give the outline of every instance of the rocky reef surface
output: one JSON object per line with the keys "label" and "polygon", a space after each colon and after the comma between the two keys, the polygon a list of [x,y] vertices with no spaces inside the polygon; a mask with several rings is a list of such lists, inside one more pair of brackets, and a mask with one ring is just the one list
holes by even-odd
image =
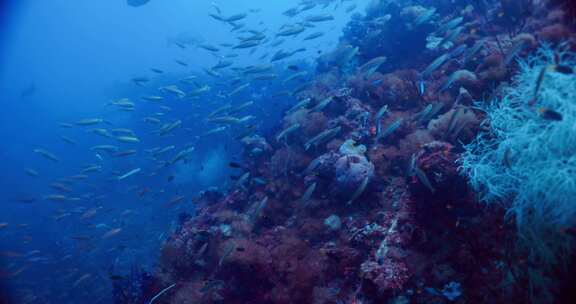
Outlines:
{"label": "rocky reef surface", "polygon": [[[479,132],[487,128],[482,122],[486,116],[473,103],[495,99],[509,83],[518,67],[515,59],[524,57],[544,45],[576,51],[573,5],[568,1],[460,1],[383,1],[374,1],[365,15],[356,17],[348,26],[336,50],[319,57],[315,79],[297,94],[298,104],[287,111],[274,136],[246,138],[242,165],[235,186],[225,193],[207,190],[198,198],[195,216],[181,216],[180,224],[164,244],[158,268],[141,292],[149,299],[170,286],[154,303],[525,303],[531,302],[530,283],[517,269],[526,259],[513,253],[516,235],[513,221],[507,220],[501,206],[480,204],[458,169],[458,161],[464,145],[472,141]],[[559,302],[570,297],[570,290],[561,284],[570,280],[566,276],[554,291]]]}

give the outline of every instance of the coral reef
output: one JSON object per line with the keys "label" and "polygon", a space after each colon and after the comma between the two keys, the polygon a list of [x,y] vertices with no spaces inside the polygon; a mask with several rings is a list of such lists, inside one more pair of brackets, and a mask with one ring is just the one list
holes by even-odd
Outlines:
{"label": "coral reef", "polygon": [[[514,249],[517,240],[516,227],[526,233],[547,224],[546,232],[573,228],[575,208],[571,207],[574,189],[573,174],[573,108],[575,76],[548,71],[542,81],[537,74],[555,58],[550,52],[534,57],[533,51],[547,45],[575,49],[573,25],[564,24],[564,15],[541,13],[547,9],[558,9],[558,1],[542,1],[523,7],[515,1],[408,1],[376,0],[370,5],[365,16],[356,15],[346,29],[338,48],[319,57],[314,80],[294,94],[298,100],[286,113],[278,134],[245,138],[245,178],[220,195],[207,193],[196,200],[197,215],[185,219],[165,242],[152,288],[155,293],[177,281],[177,285],[159,303],[525,303],[530,300],[526,255]],[[564,52],[556,64],[574,66],[572,53]],[[477,189],[485,200],[502,202],[485,206],[477,203]],[[559,269],[551,262],[545,278],[549,279]],[[567,291],[555,288],[551,294],[562,300]],[[556,239],[545,239],[534,249],[544,249]],[[540,81],[537,100],[531,96]],[[484,101],[498,98],[504,102],[492,103]],[[519,69],[521,77],[510,79]],[[573,256],[563,254],[568,264]],[[460,175],[459,164],[468,176]],[[503,215],[514,215],[512,222]],[[518,60],[529,56],[529,62]]]}

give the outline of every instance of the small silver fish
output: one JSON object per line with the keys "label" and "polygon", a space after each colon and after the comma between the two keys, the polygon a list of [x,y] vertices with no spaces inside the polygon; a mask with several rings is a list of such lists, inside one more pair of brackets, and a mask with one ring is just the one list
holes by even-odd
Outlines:
{"label": "small silver fish", "polygon": [[282,139],[286,139],[289,134],[295,131],[300,128],[301,125],[299,123],[295,123],[293,124],[282,131],[277,135],[276,140],[280,142]]}
{"label": "small silver fish", "polygon": [[427,78],[437,69],[441,66],[448,60],[450,59],[449,53],[445,53],[434,60],[420,75],[422,79],[426,79]]}
{"label": "small silver fish", "polygon": [[334,128],[326,130],[317,135],[305,143],[304,148],[305,146],[305,150],[308,150],[312,145],[316,146],[321,143],[326,141],[335,136],[341,131],[341,127],[339,126]]}
{"label": "small silver fish", "polygon": [[348,201],[347,203],[348,205],[354,202],[365,190],[369,182],[370,178],[370,176],[366,176],[362,182],[356,190]]}
{"label": "small silver fish", "polygon": [[414,172],[419,181],[429,190],[431,191],[429,192],[435,193],[436,190],[435,189],[432,185],[430,181],[426,175],[424,171],[422,171],[416,164],[414,167]]}
{"label": "small silver fish", "polygon": [[379,57],[377,57],[369,61],[362,65],[359,69],[360,72],[364,74],[365,78],[370,76],[383,64],[387,61],[387,58],[383,56]]}
{"label": "small silver fish", "polygon": [[300,200],[302,204],[303,203],[304,204],[308,202],[312,196],[316,188],[317,184],[317,182],[315,182],[309,186],[308,187],[303,195]]}
{"label": "small silver fish", "polygon": [[375,119],[375,121],[380,121],[387,112],[388,110],[388,105],[383,105],[376,114]]}
{"label": "small silver fish", "polygon": [[377,134],[377,140],[379,140],[387,137],[394,133],[402,124],[403,120],[404,119],[400,118],[397,120],[389,126],[383,131],[381,133]]}
{"label": "small silver fish", "polygon": [[418,88],[419,94],[420,96],[424,96],[424,95],[426,91],[426,87],[425,82],[424,80],[420,80],[418,83]]}
{"label": "small silver fish", "polygon": [[141,168],[136,168],[118,177],[117,180],[122,180],[131,176],[135,174],[140,172],[141,170]]}
{"label": "small silver fish", "polygon": [[43,149],[35,149],[32,151],[44,157],[45,158],[55,162],[59,162],[60,160],[59,158],[54,155],[54,154]]}
{"label": "small silver fish", "polygon": [[311,109],[311,112],[316,112],[321,111],[325,108],[332,102],[333,98],[334,97],[330,96],[320,102],[315,106]]}

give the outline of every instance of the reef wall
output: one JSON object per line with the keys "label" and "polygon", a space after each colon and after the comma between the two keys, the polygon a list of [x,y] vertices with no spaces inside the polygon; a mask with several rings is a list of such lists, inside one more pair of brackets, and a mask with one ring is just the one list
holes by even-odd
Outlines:
{"label": "reef wall", "polygon": [[[277,136],[267,138],[256,136],[244,139],[246,151],[236,184],[228,193],[204,192],[197,202],[197,215],[183,218],[179,227],[166,241],[153,282],[143,291],[148,299],[166,287],[177,284],[155,303],[527,303],[532,300],[527,279],[512,270],[522,265],[522,256],[513,255],[516,236],[514,223],[506,220],[501,206],[479,204],[465,177],[458,173],[458,161],[465,145],[488,126],[481,123],[486,116],[474,106],[474,102],[490,101],[500,95],[518,69],[516,59],[527,56],[543,45],[575,51],[573,8],[568,1],[464,1],[460,4],[439,1],[374,1],[364,16],[358,16],[348,26],[337,49],[320,57],[313,82],[297,94],[299,104],[287,111]],[[560,301],[569,294],[557,288],[554,293]]]}

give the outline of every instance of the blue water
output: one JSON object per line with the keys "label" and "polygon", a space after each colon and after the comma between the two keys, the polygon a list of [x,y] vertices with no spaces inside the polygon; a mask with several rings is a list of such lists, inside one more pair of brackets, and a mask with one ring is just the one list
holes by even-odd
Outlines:
{"label": "blue water", "polygon": [[[136,264],[148,270],[154,270],[162,241],[175,226],[179,213],[194,213],[194,197],[211,186],[224,191],[233,181],[228,162],[241,160],[241,145],[236,138],[239,132],[232,130],[206,137],[200,135],[218,126],[205,121],[208,114],[229,102],[238,105],[251,99],[255,103],[240,115],[253,115],[254,133],[269,136],[279,131],[283,111],[296,102],[291,96],[272,97],[276,92],[293,89],[301,84],[297,81],[285,86],[281,80],[291,74],[285,66],[297,65],[304,71],[313,72],[316,57],[334,48],[351,15],[338,0],[325,8],[319,6],[309,13],[332,13],[336,20],[316,25],[315,31],[325,32],[324,36],[311,41],[289,38],[279,47],[262,46],[255,53],[217,46],[222,43],[237,43],[237,33],[230,32],[230,26],[209,17],[217,11],[210,1],[154,0],[140,7],[131,7],[123,1],[60,0],[42,1],[23,0],[1,5],[0,88],[2,94],[0,128],[2,143],[0,151],[0,196],[2,200],[0,223],[8,223],[0,232],[0,274],[2,299],[13,299],[14,303],[112,303],[110,273],[127,273]],[[239,54],[230,59],[236,67],[266,63],[278,49],[293,50],[304,47],[305,51],[277,63],[274,68],[279,77],[273,81],[252,81],[249,87],[231,98],[225,95],[237,86],[230,83],[234,75],[232,69],[224,69],[220,78],[209,76],[202,70],[217,64],[221,59],[197,45],[205,43],[222,48],[219,54]],[[290,20],[283,12],[297,3],[293,0],[258,1],[228,0],[216,3],[224,16],[247,12],[246,27],[271,35]],[[209,85],[212,89],[195,99],[179,99],[159,91],[159,87],[175,84],[187,90],[196,89],[196,84],[182,85],[177,80],[193,75],[198,85]],[[88,132],[95,128],[129,128],[141,141],[137,144],[126,144]],[[77,174],[90,165],[100,166],[100,171],[86,174],[89,178],[63,182],[71,189],[70,193],[52,189],[50,184]],[[104,143],[138,151],[136,155],[117,158],[89,148]],[[143,122],[143,117],[157,117],[165,123],[180,119],[184,125],[166,136],[158,136],[160,126]],[[192,156],[175,165],[163,166],[159,160],[168,159],[187,146],[196,148]],[[107,122],[94,126],[63,128],[59,123],[73,123],[86,118],[102,118]],[[136,104],[133,112],[122,111],[109,102],[127,97]],[[157,160],[152,159],[147,149],[172,145],[176,148]],[[36,154],[33,149],[44,149],[60,158],[58,163]],[[50,194],[62,194],[74,200],[54,201],[45,199]],[[121,181],[116,177],[137,167],[142,171]],[[147,95],[165,96],[165,100],[159,103],[142,100]],[[148,77],[150,81],[139,87],[130,80],[135,77]],[[77,144],[70,144],[62,140],[61,135],[73,139]],[[30,176],[25,169],[33,169],[39,176]],[[151,68],[164,70],[162,75],[151,72]],[[364,1],[359,1],[357,11],[363,11]],[[122,229],[118,234],[107,237],[115,229]],[[187,67],[179,65],[175,60],[187,62]],[[258,59],[268,52],[268,59]],[[175,43],[186,44],[185,50]]]}

